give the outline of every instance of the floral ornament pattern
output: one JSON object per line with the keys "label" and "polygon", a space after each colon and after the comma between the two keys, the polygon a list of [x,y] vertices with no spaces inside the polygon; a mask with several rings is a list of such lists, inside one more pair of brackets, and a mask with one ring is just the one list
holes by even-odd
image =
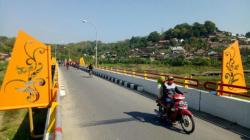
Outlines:
{"label": "floral ornament pattern", "polygon": [[[228,71],[225,75],[225,79],[227,79],[227,84],[233,85],[236,82],[241,78],[239,77],[243,77],[244,76],[240,73],[235,72],[236,70],[237,72],[239,68],[239,64],[236,64],[234,57],[235,59],[235,50],[236,49],[232,48],[231,47],[232,51],[226,52],[225,55],[226,57],[230,57],[229,58],[228,62],[226,62],[226,68]],[[234,88],[232,87],[227,87],[231,90]]]}
{"label": "floral ornament pattern", "polygon": [[46,53],[45,52],[45,49],[42,47],[38,47],[35,49],[34,49],[32,53],[28,53],[27,48],[33,42],[26,42],[24,45],[24,50],[27,57],[27,58],[25,61],[26,66],[18,66],[16,67],[16,71],[18,75],[27,75],[27,80],[17,79],[11,80],[6,83],[4,87],[4,92],[11,84],[16,83],[20,83],[16,85],[24,85],[21,87],[15,87],[16,91],[22,92],[27,94],[26,100],[29,102],[35,102],[39,99],[40,95],[38,89],[37,91],[37,86],[44,86],[45,84],[45,79],[37,77],[38,74],[42,71],[43,67],[43,63],[37,61],[37,55]]}

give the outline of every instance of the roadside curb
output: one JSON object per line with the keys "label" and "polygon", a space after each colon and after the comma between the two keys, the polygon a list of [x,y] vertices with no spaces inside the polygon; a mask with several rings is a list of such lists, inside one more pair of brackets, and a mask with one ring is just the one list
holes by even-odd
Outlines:
{"label": "roadside curb", "polygon": [[[113,77],[106,75],[105,75],[101,73],[99,73],[95,71],[93,71],[93,73],[94,75],[107,80],[114,83],[125,87],[130,89],[135,90],[138,92],[144,92],[143,88],[144,90],[143,86],[132,83],[130,83],[126,81]],[[87,72],[89,71],[85,68],[79,68],[82,70],[86,72]]]}

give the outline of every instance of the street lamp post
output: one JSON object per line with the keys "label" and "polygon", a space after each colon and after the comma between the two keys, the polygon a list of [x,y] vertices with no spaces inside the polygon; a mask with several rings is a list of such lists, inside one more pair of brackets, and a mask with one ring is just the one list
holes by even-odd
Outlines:
{"label": "street lamp post", "polygon": [[57,58],[57,46],[56,44],[54,50],[55,48],[55,58]]}
{"label": "street lamp post", "polygon": [[97,64],[98,60],[96,59],[98,59],[97,54],[97,29],[95,25],[95,24],[92,23],[92,22],[85,20],[80,20],[84,23],[88,23],[92,26],[94,27],[96,34],[95,32],[96,39],[95,43],[96,41],[95,48],[95,56],[96,54],[95,59],[95,65],[97,68]]}

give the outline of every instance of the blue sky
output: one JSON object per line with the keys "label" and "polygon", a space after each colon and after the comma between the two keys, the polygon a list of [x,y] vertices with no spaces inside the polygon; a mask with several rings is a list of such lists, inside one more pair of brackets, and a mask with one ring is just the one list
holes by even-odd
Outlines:
{"label": "blue sky", "polygon": [[184,23],[203,22],[206,20],[213,20],[221,30],[226,30],[235,33],[242,33],[244,34],[250,30],[250,0],[0,0],[0,35],[11,36],[16,36],[18,30],[22,29],[40,40],[47,43],[62,43],[75,42],[87,40],[95,40],[95,29],[89,24],[84,24],[80,22],[80,19],[87,19],[96,25],[98,32],[98,39],[105,42],[112,42],[127,39],[133,36],[144,36],[153,31],[161,31],[161,29],[167,30],[177,24]]}

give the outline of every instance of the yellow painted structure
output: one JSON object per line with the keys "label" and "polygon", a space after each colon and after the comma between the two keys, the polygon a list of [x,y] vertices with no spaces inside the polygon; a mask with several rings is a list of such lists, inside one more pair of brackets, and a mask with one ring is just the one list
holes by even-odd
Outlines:
{"label": "yellow painted structure", "polygon": [[[50,94],[54,93],[53,92],[52,89],[53,91],[52,86],[53,81],[52,76],[52,62],[51,55],[52,57],[51,52],[51,46],[48,46],[48,69],[49,73],[48,77],[51,84],[49,86]],[[50,103],[52,100],[52,96],[49,97]]]}
{"label": "yellow painted structure", "polygon": [[55,124],[56,118],[55,120],[56,114],[56,108],[58,105],[58,103],[56,102],[52,102],[52,104],[50,108],[49,114],[50,118],[48,126],[47,131],[48,132],[50,133],[54,131],[53,129],[55,128]]}
{"label": "yellow painted structure", "polygon": [[50,51],[49,47],[24,32],[20,31],[17,36],[13,50],[11,59],[9,62],[7,70],[1,87],[0,98],[0,110],[14,109],[32,107],[44,107],[49,105],[50,97],[50,86],[51,82],[50,75],[51,74],[49,70],[50,68]]}
{"label": "yellow painted structure", "polygon": [[146,71],[144,71],[144,79],[148,79],[147,75],[148,77],[148,75]]}
{"label": "yellow painted structure", "polygon": [[124,69],[123,72],[125,75],[127,73],[126,69]]}
{"label": "yellow painted structure", "polygon": [[52,57],[52,58],[51,62],[52,60],[52,65],[56,65],[56,58],[54,57]]}
{"label": "yellow painted structure", "polygon": [[83,57],[81,57],[80,60],[80,66],[85,66],[85,62]]}
{"label": "yellow painted structure", "polygon": [[[223,51],[223,57],[222,68],[222,72],[221,83],[226,84],[241,86],[246,86],[243,69],[242,63],[238,41],[233,42],[228,48]],[[237,93],[241,94],[245,94],[247,91],[244,89],[235,88],[231,87],[223,86],[222,89],[224,91],[228,91]]]}
{"label": "yellow painted structure", "polygon": [[[189,80],[185,79],[184,82],[184,86],[185,88],[189,88],[189,84],[188,86],[189,82]],[[187,78],[187,76],[184,77]]]}
{"label": "yellow painted structure", "polygon": [[135,76],[136,72],[134,71],[132,71],[132,76]]}
{"label": "yellow painted structure", "polygon": [[58,65],[56,62],[55,68],[53,80],[52,84],[51,95],[51,102],[54,101],[55,101],[59,86],[58,83]]}

